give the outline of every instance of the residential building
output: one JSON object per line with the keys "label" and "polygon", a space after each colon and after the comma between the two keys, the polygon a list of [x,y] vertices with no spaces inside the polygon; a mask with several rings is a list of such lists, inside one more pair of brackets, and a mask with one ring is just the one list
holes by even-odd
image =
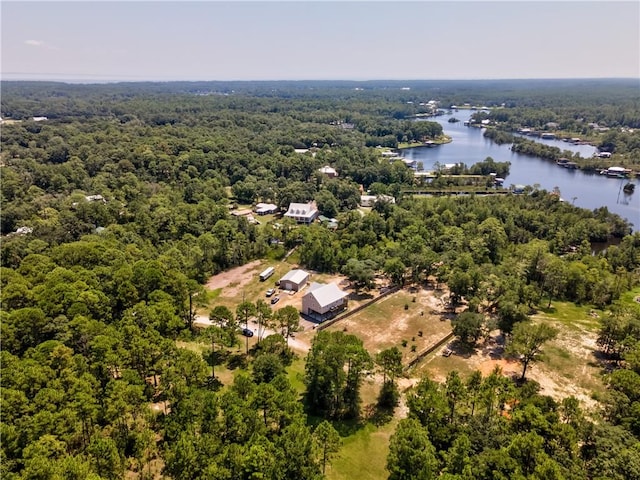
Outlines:
{"label": "residential building", "polygon": [[360,200],[360,207],[373,207],[373,205],[379,201],[381,201],[390,203],[395,204],[395,198],[392,196],[382,194],[378,195],[361,195]]}
{"label": "residential building", "polygon": [[340,289],[337,284],[322,284],[314,282],[309,287],[308,291],[302,298],[302,313],[313,317],[320,321],[330,318],[346,308],[348,303],[348,294]]}
{"label": "residential building", "polygon": [[324,174],[328,176],[330,178],[334,178],[338,177],[338,175],[337,171],[333,168],[329,166],[325,166],[321,168],[320,167],[319,172]]}
{"label": "residential building", "polygon": [[291,203],[287,211],[284,215],[285,216],[293,219],[300,223],[310,224],[316,219],[319,214],[316,203],[315,202],[305,203]]}
{"label": "residential building", "polygon": [[274,204],[264,203],[258,203],[255,207],[255,212],[259,215],[264,215],[276,213],[278,210],[278,206]]}

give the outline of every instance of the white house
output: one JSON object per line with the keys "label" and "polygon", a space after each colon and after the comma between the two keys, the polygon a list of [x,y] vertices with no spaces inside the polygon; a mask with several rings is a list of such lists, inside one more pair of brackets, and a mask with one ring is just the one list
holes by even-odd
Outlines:
{"label": "white house", "polygon": [[277,205],[273,204],[263,203],[258,203],[255,207],[255,212],[259,215],[265,215],[275,213],[279,210],[278,209]]}
{"label": "white house", "polygon": [[298,291],[305,286],[309,278],[309,273],[303,270],[299,269],[295,269],[290,271],[284,276],[280,280],[279,285],[281,289],[286,290]]}
{"label": "white house", "polygon": [[319,169],[319,172],[324,174],[328,176],[330,178],[334,178],[338,176],[338,175],[337,171],[333,168],[327,165]]}
{"label": "white house", "polygon": [[314,282],[310,285],[308,292],[302,298],[302,313],[308,315],[318,315],[322,317],[326,317],[331,316],[344,309],[348,305],[347,293],[341,290],[336,283],[328,284],[322,284]]}
{"label": "white house", "polygon": [[390,203],[395,204],[395,198],[392,196],[381,194],[379,195],[361,195],[360,199],[360,203],[361,207],[373,207],[373,205],[379,201],[381,201]]}
{"label": "white house", "polygon": [[309,224],[313,222],[319,214],[316,203],[315,202],[311,202],[306,204],[300,203],[291,203],[287,211],[284,215],[286,217],[292,218],[299,223]]}

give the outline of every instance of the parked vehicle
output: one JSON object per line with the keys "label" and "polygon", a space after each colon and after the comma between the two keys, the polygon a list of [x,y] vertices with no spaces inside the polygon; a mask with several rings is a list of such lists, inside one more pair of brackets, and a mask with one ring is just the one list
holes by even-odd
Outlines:
{"label": "parked vehicle", "polygon": [[451,350],[448,348],[447,348],[442,352],[442,356],[447,357],[448,357],[452,354],[452,350]]}
{"label": "parked vehicle", "polygon": [[266,269],[259,275],[260,281],[264,281],[270,277],[275,273],[275,271],[274,267],[269,267]]}
{"label": "parked vehicle", "polygon": [[242,335],[248,337],[252,337],[254,336],[254,332],[251,330],[247,328],[243,328],[242,331]]}
{"label": "parked vehicle", "polygon": [[280,297],[278,296],[271,298],[271,303],[272,305],[277,303],[280,299]]}
{"label": "parked vehicle", "polygon": [[273,288],[266,290],[266,297],[270,297],[275,293],[275,289]]}

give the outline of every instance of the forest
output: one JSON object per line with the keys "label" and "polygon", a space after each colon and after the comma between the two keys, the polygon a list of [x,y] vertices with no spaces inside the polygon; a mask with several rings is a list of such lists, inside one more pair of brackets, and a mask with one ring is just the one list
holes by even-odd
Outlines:
{"label": "forest", "polygon": [[[563,201],[555,193],[528,186],[522,195],[439,197],[414,196],[415,178],[405,163],[381,154],[403,142],[436,138],[443,133],[437,122],[413,120],[427,101],[504,107],[506,121],[535,113],[546,122],[573,114],[620,129],[606,135],[614,143],[640,126],[638,98],[634,82],[594,80],[556,82],[196,82],[84,85],[38,82],[2,82],[0,312],[1,362],[0,477],[8,479],[242,479],[341,478],[334,464],[356,433],[370,422],[361,399],[365,380],[377,378],[376,416],[394,427],[385,451],[386,470],[374,478],[407,479],[617,479],[640,478],[640,303],[629,292],[640,298],[640,233],[635,225],[603,208],[588,212]],[[211,276],[257,259],[281,260],[293,248],[303,267],[319,273],[341,273],[366,293],[380,276],[398,287],[438,284],[448,289],[451,308],[462,312],[451,321],[456,340],[472,350],[487,330],[499,330],[523,368],[521,377],[449,371],[443,383],[425,376],[409,391],[399,387],[405,373],[397,347],[369,352],[357,336],[348,332],[317,331],[306,356],[288,346],[298,322],[298,311],[287,306],[274,312],[261,300],[247,299],[232,309],[220,305],[204,285]],[[596,410],[584,408],[576,398],[553,399],[525,374],[557,332],[532,318],[554,302],[565,302],[599,311],[597,355],[607,392],[598,396]],[[337,218],[336,230],[319,223],[303,226],[281,216],[258,223],[230,211],[269,201],[285,212],[290,203],[314,200],[323,215]],[[248,318],[259,319],[276,331],[249,349],[238,348]],[[486,160],[463,169],[474,176],[508,172],[508,165]],[[367,209],[358,207],[363,192],[394,196]],[[206,314],[217,323],[204,330],[193,326],[197,314]],[[234,375],[224,383],[216,374],[222,360]],[[329,164],[340,174],[332,179],[318,171]],[[593,242],[609,242],[607,249],[594,253]],[[638,152],[632,141],[623,140],[627,154]]]}

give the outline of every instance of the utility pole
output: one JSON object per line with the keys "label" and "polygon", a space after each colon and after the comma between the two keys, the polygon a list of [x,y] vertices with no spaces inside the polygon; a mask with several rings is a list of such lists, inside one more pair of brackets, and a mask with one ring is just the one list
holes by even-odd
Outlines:
{"label": "utility pole", "polygon": [[[245,335],[246,345],[246,355],[248,356],[249,343],[249,339],[248,335]],[[245,308],[245,329],[248,329],[248,313]],[[245,293],[243,289],[243,305],[245,302]]]}

